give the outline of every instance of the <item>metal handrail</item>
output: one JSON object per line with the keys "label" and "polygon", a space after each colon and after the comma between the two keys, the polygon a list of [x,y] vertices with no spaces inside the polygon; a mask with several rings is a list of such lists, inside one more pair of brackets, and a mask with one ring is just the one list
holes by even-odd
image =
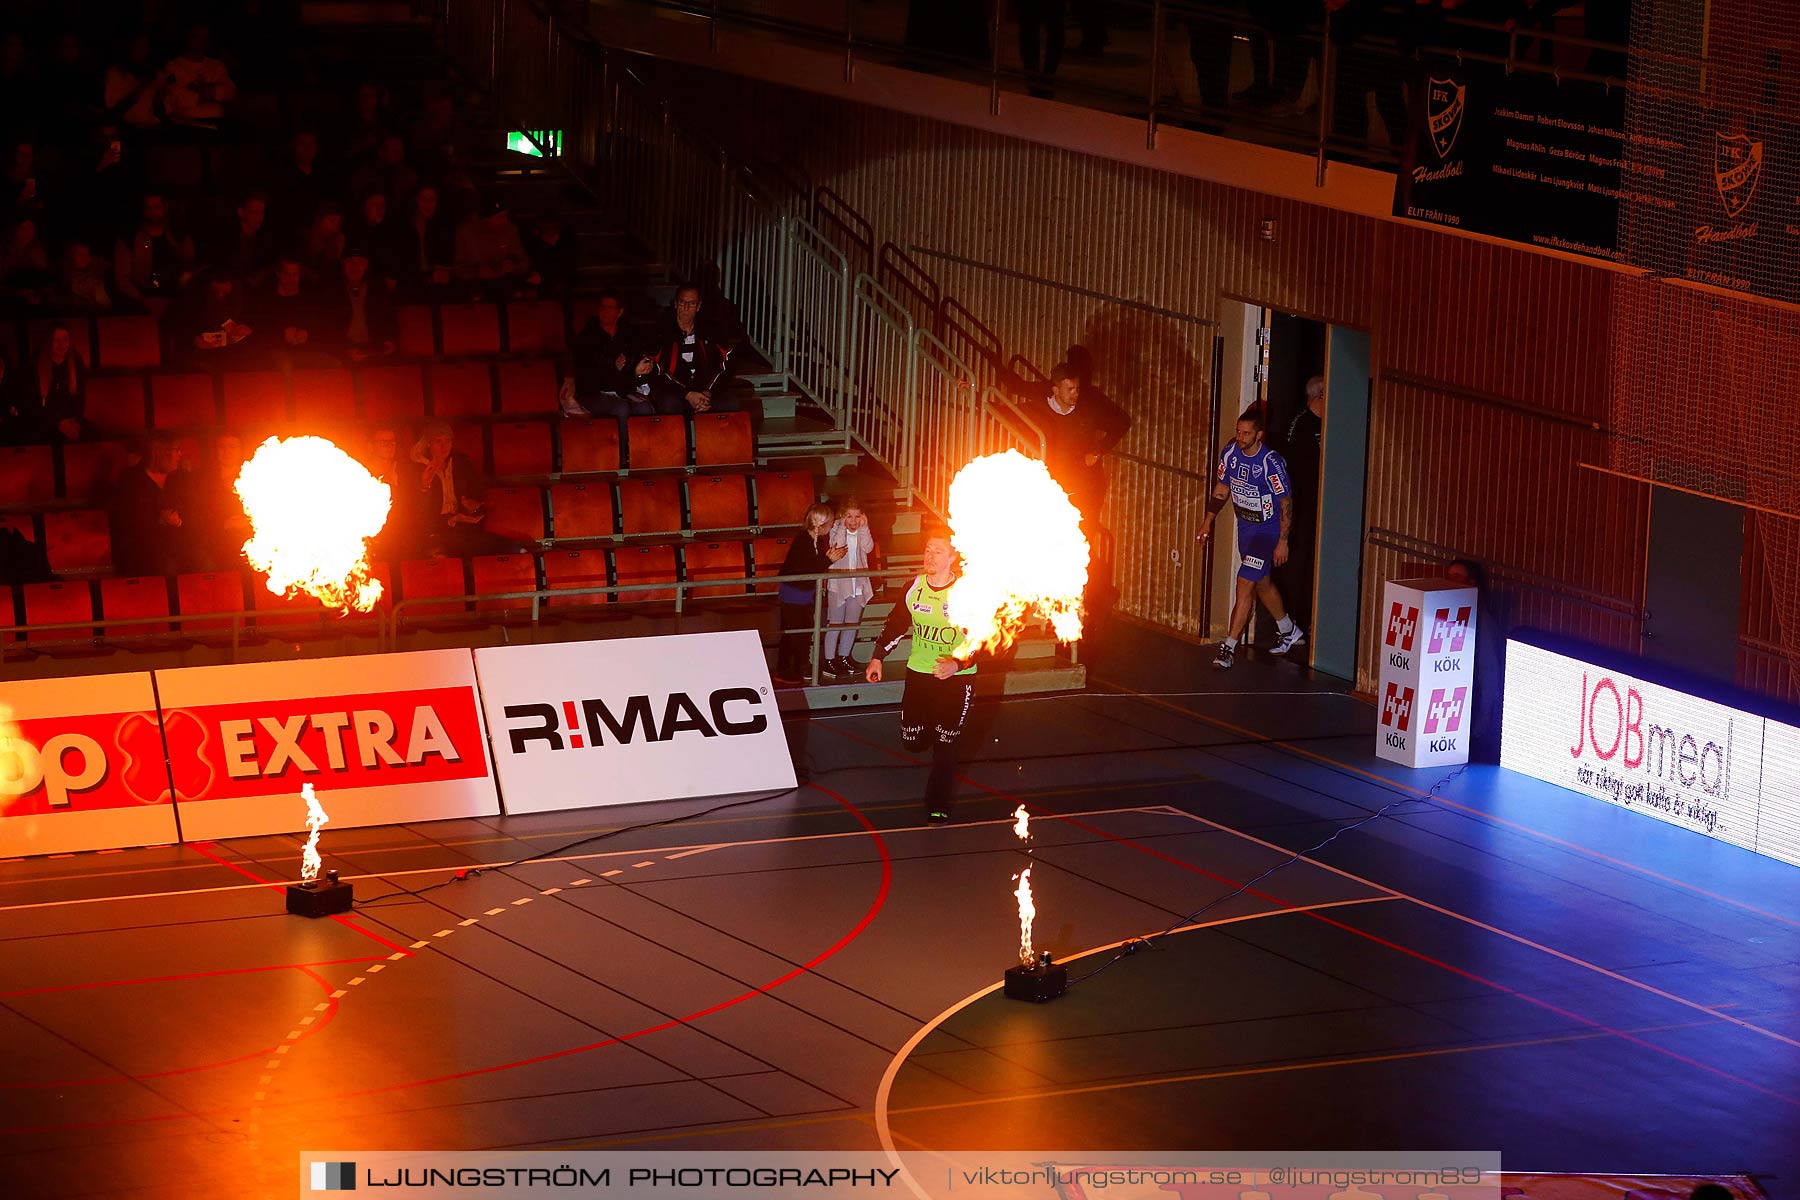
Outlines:
{"label": "metal handrail", "polygon": [[1490,558],[1379,527],[1370,527],[1364,537],[1368,545],[1404,554],[1415,554],[1446,563],[1461,559],[1480,563],[1490,578],[1497,582],[1515,585],[1636,622],[1642,622],[1649,615],[1644,609],[1632,602],[1549,578],[1513,565],[1496,562]]}

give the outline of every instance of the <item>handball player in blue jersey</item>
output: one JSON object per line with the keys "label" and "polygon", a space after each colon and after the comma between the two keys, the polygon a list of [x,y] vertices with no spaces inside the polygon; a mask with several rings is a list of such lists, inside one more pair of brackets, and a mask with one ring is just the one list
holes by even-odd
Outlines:
{"label": "handball player in blue jersey", "polygon": [[1234,440],[1222,455],[1199,540],[1210,539],[1216,514],[1229,503],[1236,517],[1240,564],[1228,636],[1221,644],[1213,666],[1229,669],[1251,613],[1253,594],[1277,620],[1278,640],[1270,652],[1282,655],[1304,642],[1304,634],[1292,621],[1270,576],[1271,567],[1287,563],[1293,510],[1291,483],[1284,460],[1263,442],[1264,421],[1260,408],[1251,408],[1237,420]]}

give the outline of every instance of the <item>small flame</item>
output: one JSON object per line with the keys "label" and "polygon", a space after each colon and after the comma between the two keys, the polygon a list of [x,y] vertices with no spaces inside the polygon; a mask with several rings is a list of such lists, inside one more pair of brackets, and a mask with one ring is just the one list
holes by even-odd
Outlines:
{"label": "small flame", "polygon": [[1080,527],[1081,515],[1042,463],[1010,450],[974,459],[958,472],[949,491],[949,518],[955,547],[962,559],[962,574],[951,590],[949,605],[966,632],[957,657],[985,649],[1000,650],[1011,644],[1033,615],[1048,620],[1058,640],[1067,644],[1081,637],[1081,607],[1091,552]]}
{"label": "small flame", "polygon": [[1036,911],[1030,883],[1031,868],[1027,867],[1023,872],[1013,877],[1019,881],[1013,895],[1017,898],[1021,933],[1020,958],[1021,963],[1030,966],[1034,960],[1032,929]]}
{"label": "small flame", "polygon": [[311,782],[305,782],[301,794],[307,806],[306,825],[309,831],[308,839],[303,851],[302,882],[311,882],[317,878],[322,867],[322,859],[317,850],[320,827],[328,821],[328,816],[318,802]]}
{"label": "small flame", "polygon": [[375,479],[361,464],[327,439],[304,436],[287,439],[268,438],[243,467],[235,486],[254,531],[242,549],[253,568],[267,573],[267,588],[278,596],[306,591],[331,609],[369,611],[381,596],[381,585],[369,576],[368,543],[386,524],[392,500],[389,486]]}
{"label": "small flame", "polygon": [[1015,835],[1022,840],[1027,840],[1031,837],[1029,826],[1030,819],[1029,814],[1025,807],[1021,802],[1012,815],[1016,818],[1014,829]]}

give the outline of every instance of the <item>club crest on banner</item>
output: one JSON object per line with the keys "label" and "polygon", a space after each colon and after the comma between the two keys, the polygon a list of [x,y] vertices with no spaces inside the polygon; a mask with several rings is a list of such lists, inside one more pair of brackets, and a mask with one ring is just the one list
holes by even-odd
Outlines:
{"label": "club crest on banner", "polygon": [[1427,117],[1433,145],[1440,159],[1447,157],[1456,143],[1466,109],[1466,86],[1454,80],[1430,77],[1428,81],[1427,102]]}
{"label": "club crest on banner", "polygon": [[1717,137],[1715,156],[1715,181],[1721,201],[1728,216],[1735,218],[1743,212],[1755,194],[1763,161],[1763,141],[1752,141],[1747,135],[1719,133]]}

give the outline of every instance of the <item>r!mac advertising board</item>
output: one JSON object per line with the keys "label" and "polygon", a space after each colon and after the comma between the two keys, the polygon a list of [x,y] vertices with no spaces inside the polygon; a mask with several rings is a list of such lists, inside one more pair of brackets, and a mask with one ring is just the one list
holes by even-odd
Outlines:
{"label": "r!mac advertising board", "polygon": [[1631,671],[1570,646],[1551,648],[1516,638],[1508,640],[1501,759],[1504,767],[1779,860],[1800,865],[1800,726],[1647,679],[1648,664]]}
{"label": "r!mac advertising board", "polygon": [[66,679],[24,680],[0,684],[0,857],[14,857],[176,842],[177,828],[150,673],[139,672]]}

